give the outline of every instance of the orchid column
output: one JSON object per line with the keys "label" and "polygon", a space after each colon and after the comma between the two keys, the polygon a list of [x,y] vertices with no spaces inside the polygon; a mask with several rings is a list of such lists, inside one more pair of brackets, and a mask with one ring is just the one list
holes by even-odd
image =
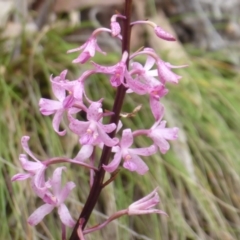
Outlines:
{"label": "orchid column", "polygon": [[[113,173],[122,165],[127,170],[143,176],[148,170],[148,166],[140,156],[150,156],[159,151],[164,154],[171,148],[167,140],[176,140],[178,133],[178,128],[167,128],[166,123],[163,119],[164,113],[164,107],[161,103],[161,99],[168,93],[166,86],[168,82],[176,84],[181,77],[173,73],[171,69],[185,66],[174,66],[162,60],[152,48],[146,48],[132,54],[130,50],[130,42],[131,28],[138,24],[147,24],[151,26],[158,37],[168,41],[175,41],[175,38],[151,21],[141,21],[131,22],[132,0],[125,0],[125,14],[114,14],[111,19],[110,28],[97,28],[83,45],[68,52],[81,51],[80,55],[72,62],[78,64],[84,64],[94,56],[96,51],[106,55],[97,44],[97,36],[103,32],[107,32],[113,37],[122,40],[122,54],[118,63],[112,66],[102,66],[92,61],[93,68],[86,71],[74,81],[67,80],[67,70],[62,71],[59,76],[50,77],[53,92],[57,100],[46,99],[42,98],[39,102],[40,110],[43,115],[53,115],[53,129],[60,137],[67,133],[66,128],[60,132],[59,128],[64,114],[68,116],[68,130],[78,136],[80,149],[77,155],[73,157],[53,157],[42,161],[36,158],[28,147],[29,136],[23,136],[22,141],[23,150],[35,161],[29,161],[26,154],[20,154],[21,167],[28,173],[19,173],[12,177],[12,181],[20,181],[30,178],[33,190],[40,199],[45,203],[34,211],[28,219],[29,225],[36,225],[56,207],[62,224],[62,239],[66,240],[66,226],[74,228],[69,240],[84,240],[86,234],[99,230],[115,219],[125,215],[135,215],[155,213],[160,214],[167,214],[162,211],[154,208],[160,200],[156,189],[146,196],[130,205],[125,209],[119,210],[104,222],[86,229],[85,228],[102,190],[109,182],[113,181],[115,177],[104,183],[105,172]],[[62,189],[61,184],[61,176],[66,167],[57,167],[50,178],[46,180],[46,172],[49,165],[58,164],[63,162],[87,168],[90,172],[90,189],[83,209],[78,219],[74,220],[64,202],[75,186],[73,181],[67,182]],[[123,126],[120,120],[120,113],[124,100],[125,94],[147,95],[149,101],[149,105],[155,121],[150,129],[140,129],[133,131],[127,126]],[[89,98],[85,91],[85,82],[91,80],[89,76],[100,73],[106,74],[109,78],[109,83],[112,87],[117,89],[116,97],[113,101],[112,111],[105,111],[102,106],[104,98],[94,101]],[[151,146],[132,147],[135,137],[140,135],[150,138],[152,142]],[[133,60],[139,55],[145,55],[147,62],[143,65]],[[102,149],[101,159],[96,159],[95,154],[96,147]],[[85,112],[86,120],[76,116],[79,112]],[[106,117],[110,119],[108,124],[103,124],[102,120]],[[121,21],[122,29],[117,21]]]}

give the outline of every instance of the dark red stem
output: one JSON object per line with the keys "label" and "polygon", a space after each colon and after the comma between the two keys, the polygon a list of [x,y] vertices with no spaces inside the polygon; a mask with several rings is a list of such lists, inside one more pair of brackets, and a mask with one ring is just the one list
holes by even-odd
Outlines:
{"label": "dark red stem", "polygon": [[[103,164],[107,165],[110,159],[111,153],[111,147],[104,146],[100,160],[99,166],[98,167],[99,171],[97,171],[94,180],[93,185],[91,189],[85,204],[77,222],[70,237],[70,240],[79,240],[78,233],[77,235],[77,230],[79,226],[80,219],[85,219],[81,229],[84,229],[95,206],[97,202],[102,189],[105,171],[102,167]],[[130,21],[132,9],[132,0],[125,0],[125,9],[124,16],[126,16],[126,19],[123,19],[122,30],[123,35],[122,44],[122,52],[127,51],[129,54],[130,46],[130,40],[131,30]],[[125,98],[126,89],[122,84],[117,90],[116,96],[112,110],[115,114],[111,116],[110,123],[114,123],[117,125],[119,121],[120,113],[123,104],[124,96]],[[109,136],[113,138],[115,135],[116,131],[110,133]],[[127,66],[128,68],[129,59],[127,61]]]}

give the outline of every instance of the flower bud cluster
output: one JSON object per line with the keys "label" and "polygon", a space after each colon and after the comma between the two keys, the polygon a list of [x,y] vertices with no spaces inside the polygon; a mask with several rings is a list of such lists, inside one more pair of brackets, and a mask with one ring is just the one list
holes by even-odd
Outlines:
{"label": "flower bud cluster", "polygon": [[[93,158],[96,147],[102,149],[104,145],[110,148],[113,153],[113,157],[108,164],[101,164],[104,170],[111,173],[117,170],[122,163],[123,168],[142,175],[148,171],[148,166],[140,156],[150,156],[159,151],[164,154],[168,151],[170,146],[168,141],[177,139],[178,133],[178,128],[167,128],[166,123],[163,119],[164,113],[164,107],[160,100],[168,93],[167,82],[177,84],[181,77],[173,72],[173,68],[185,67],[185,65],[179,66],[174,66],[162,60],[152,48],[144,48],[143,50],[133,53],[124,51],[119,62],[112,66],[105,66],[92,62],[92,69],[85,71],[75,80],[67,80],[67,70],[62,71],[59,76],[49,78],[56,100],[41,98],[39,102],[40,112],[44,115],[53,115],[52,125],[55,132],[61,136],[66,135],[67,129],[60,130],[60,125],[65,114],[68,120],[68,130],[78,136],[80,149],[77,155],[72,158],[57,157],[41,161],[37,159],[28,147],[29,136],[22,137],[22,144],[24,151],[35,161],[29,161],[26,154],[21,154],[19,158],[22,167],[27,173],[19,173],[12,177],[12,181],[19,181],[30,178],[33,190],[44,202],[28,219],[29,224],[36,225],[49,213],[55,208],[57,208],[60,219],[64,225],[71,227],[75,224],[64,202],[70,192],[76,185],[72,182],[67,182],[65,186],[61,189],[61,176],[66,167],[57,167],[54,171],[51,179],[45,180],[45,173],[48,166],[56,163],[65,162],[78,165],[90,169],[92,178],[99,164],[96,158],[87,165],[86,160]],[[123,128],[121,121],[117,124],[112,122],[104,124],[103,119],[115,114],[114,110],[105,112],[103,105],[104,98],[94,101],[87,96],[85,89],[85,82],[91,80],[90,76],[97,73],[107,74],[110,84],[114,89],[124,85],[127,94],[147,95],[151,111],[155,121],[149,129],[141,129],[133,131],[129,128]],[[125,20],[125,16],[116,13],[111,19],[110,28],[100,28],[95,30],[86,42],[82,46],[68,51],[68,53],[80,51],[80,55],[72,63],[84,64],[94,56],[96,51],[106,55],[97,44],[97,35],[103,32],[108,32],[114,38],[122,39],[120,23],[116,22],[118,18]],[[151,194],[131,205],[117,216],[127,214],[131,215],[153,213],[164,214],[161,210],[151,209],[160,201],[156,189]],[[168,41],[175,41],[174,37],[150,21],[136,21],[131,24],[132,28],[136,24],[147,24],[153,27],[156,35],[161,38]],[[132,147],[135,138],[142,135],[152,140],[151,146],[143,146],[139,148]],[[138,55],[146,55],[146,61],[144,65],[134,60]],[[80,112],[84,113],[85,119],[77,119]],[[108,135],[113,132],[118,132],[114,138]],[[122,132],[121,137],[117,135],[120,130]],[[88,233],[86,229],[82,234]]]}

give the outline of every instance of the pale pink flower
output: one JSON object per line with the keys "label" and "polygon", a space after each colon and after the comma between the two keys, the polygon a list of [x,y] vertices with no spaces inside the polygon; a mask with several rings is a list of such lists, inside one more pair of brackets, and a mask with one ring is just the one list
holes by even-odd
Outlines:
{"label": "pale pink flower", "polygon": [[156,35],[160,38],[164,40],[171,41],[176,41],[176,39],[169,33],[163,30],[160,26],[156,25],[157,24],[153,22],[148,20],[137,20],[139,21],[132,22],[131,25],[142,24],[147,24],[154,28],[154,31]]}
{"label": "pale pink flower", "polygon": [[76,185],[72,182],[68,182],[61,190],[61,180],[62,170],[66,168],[64,167],[59,167],[53,172],[53,176],[51,180],[49,181],[52,189],[52,193],[49,191],[45,194],[43,198],[42,198],[45,203],[45,204],[41,206],[32,213],[28,219],[28,223],[33,226],[36,225],[48,214],[49,214],[56,206],[58,210],[58,214],[63,224],[67,226],[72,227],[75,225],[75,221],[72,218],[70,214],[68,209],[64,203],[65,199],[67,198],[70,193],[70,192],[75,186]]}
{"label": "pale pink flower", "polygon": [[148,77],[144,71],[144,70],[134,79],[132,79],[132,78],[128,72],[125,73],[126,81],[127,82],[126,86],[130,88],[131,91],[136,93],[140,95],[148,94],[149,96],[150,103],[150,107],[155,119],[159,119],[160,113],[161,104],[160,104],[159,100],[168,93],[168,91],[163,84],[154,78],[150,76]]}
{"label": "pale pink flower", "polygon": [[113,123],[109,124],[102,124],[100,120],[102,119],[103,115],[101,106],[103,105],[99,102],[93,102],[89,107],[87,110],[87,120],[89,121],[80,121],[70,116],[69,117],[70,125],[69,123],[69,128],[80,137],[80,143],[83,145],[94,145],[98,144],[103,143],[108,146],[111,147],[117,144],[118,143],[118,139],[114,138],[113,139],[109,137],[107,133],[111,133],[112,131],[116,129],[116,124]]}
{"label": "pale pink flower", "polygon": [[165,31],[159,26],[156,25],[154,28],[154,31],[156,35],[160,38],[164,40],[171,41],[176,41],[175,37],[174,37],[169,33]]}
{"label": "pale pink flower", "polygon": [[44,164],[34,156],[30,149],[29,150],[28,142],[30,138],[29,136],[23,136],[21,140],[21,142],[22,146],[25,151],[34,161],[29,161],[26,154],[20,154],[19,159],[21,163],[23,169],[27,171],[27,173],[19,173],[13,176],[11,180],[14,181],[19,181],[31,178],[32,183],[32,187],[35,192],[39,197],[43,197],[46,191],[49,186],[48,182],[45,182],[45,171],[47,168],[45,164]]}
{"label": "pale pink flower", "polygon": [[61,136],[65,135],[66,131],[67,130],[59,131],[59,129],[60,123],[62,118],[65,111],[70,109],[73,107],[75,100],[72,94],[66,96],[66,92],[64,88],[58,84],[61,82],[67,81],[65,79],[67,72],[67,70],[65,70],[60,74],[61,75],[54,78],[51,77],[52,86],[52,90],[58,101],[49,99],[41,98],[39,102],[40,112],[44,115],[49,115],[54,114],[52,125],[53,125],[53,129]]}
{"label": "pale pink flower", "polygon": [[156,213],[159,214],[167,215],[164,211],[152,208],[155,206],[160,202],[159,196],[157,192],[157,187],[156,189],[146,196],[135,202],[131,204],[128,208],[128,215],[139,215]]}
{"label": "pale pink flower", "polygon": [[102,73],[106,74],[111,75],[110,80],[110,82],[113,87],[117,87],[124,83],[124,77],[126,69],[126,62],[128,55],[127,51],[126,53],[125,51],[122,56],[122,58],[120,62],[119,62],[115,65],[106,67],[106,66],[99,65],[93,62],[93,63],[95,67],[95,71],[98,73]]}
{"label": "pale pink flower", "polygon": [[121,28],[119,23],[116,21],[118,17],[119,18],[126,19],[126,17],[120,14],[116,14],[111,17],[111,22],[110,24],[112,36],[114,37],[118,36],[121,32]]}
{"label": "pale pink flower", "polygon": [[[166,82],[175,83],[175,84],[178,83],[179,79],[181,79],[181,76],[178,75],[171,71],[172,68],[180,68],[187,67],[187,65],[176,66],[172,65],[169,63],[165,62],[159,58],[155,52],[152,48],[145,48],[144,50],[133,54],[130,57],[131,59],[136,56],[139,55],[145,54],[153,58],[154,60],[155,61],[151,60],[156,64],[157,68],[157,72],[159,79],[160,82],[165,85]],[[154,73],[155,75],[155,72]]]}
{"label": "pale pink flower", "polygon": [[113,152],[116,152],[112,161],[107,165],[103,165],[103,167],[106,171],[111,172],[115,171],[118,167],[123,157],[123,161],[124,159],[123,167],[131,171],[135,171],[141,175],[145,174],[148,170],[147,166],[144,162],[138,155],[145,156],[149,156],[155,153],[157,148],[153,145],[149,147],[143,148],[129,148],[133,143],[133,137],[131,129],[125,129],[122,134],[122,138],[120,142],[120,146],[117,146],[113,148]]}
{"label": "pale pink flower", "polygon": [[148,133],[147,136],[151,138],[156,146],[158,146],[159,150],[164,154],[169,150],[170,146],[167,140],[176,140],[178,137],[178,129],[177,127],[171,128],[166,128],[166,121],[162,121],[163,113],[164,115],[164,108],[165,107],[161,106],[161,114],[158,121],[157,120],[151,128],[150,128]]}
{"label": "pale pink flower", "polygon": [[[83,98],[84,96],[89,103],[93,102],[86,96],[84,85],[86,79],[96,71],[92,70],[88,70],[84,72],[83,73],[77,80],[75,80],[71,81],[63,79],[63,80],[56,82],[57,81],[52,81],[54,84],[59,86],[59,87],[64,89],[70,93],[74,98],[74,105],[76,105],[83,109],[84,110],[86,110],[86,108],[83,103]],[[69,110],[70,115],[71,114],[79,112],[81,109],[75,107],[71,107]]]}
{"label": "pale pink flower", "polygon": [[[100,47],[98,46],[97,41],[96,34],[93,33],[89,39],[81,46],[77,48],[67,51],[67,53],[71,53],[73,52],[80,51],[83,49],[82,53],[75,59],[71,62],[76,63],[80,63],[82,64],[86,62],[92,57],[95,55],[95,51],[97,51],[105,55],[106,53],[102,51]],[[93,31],[96,32],[97,30]]]}

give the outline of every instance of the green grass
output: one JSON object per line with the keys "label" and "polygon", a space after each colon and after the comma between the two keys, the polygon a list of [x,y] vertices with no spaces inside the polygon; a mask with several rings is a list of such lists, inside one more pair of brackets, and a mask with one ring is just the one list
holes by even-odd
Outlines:
{"label": "green grass", "polygon": [[[174,123],[182,129],[186,140],[173,143],[170,152],[165,155],[157,154],[150,158],[145,158],[151,170],[143,176],[121,170],[115,182],[105,189],[90,221],[89,226],[103,221],[104,217],[115,210],[125,208],[135,200],[148,193],[158,186],[161,199],[159,207],[168,213],[168,217],[152,215],[130,217],[123,217],[102,231],[89,235],[88,239],[143,239],[166,240],[175,239],[182,240],[189,239],[213,240],[240,239],[240,220],[239,216],[240,200],[240,126],[239,122],[240,112],[239,104],[240,100],[239,88],[240,74],[234,68],[230,60],[217,54],[205,54],[188,50],[192,60],[191,66],[180,71],[183,77],[179,84],[174,86],[169,86],[170,92],[165,101],[167,105],[167,119],[170,125]],[[48,79],[51,74],[57,75],[64,69],[69,69],[69,79],[76,79],[83,68],[70,63],[74,57],[65,53],[74,46],[63,40],[68,30],[51,29],[45,32],[38,32],[35,37],[22,36],[20,55],[13,59],[13,52],[3,52],[0,69],[0,92],[1,96],[0,113],[0,134],[1,138],[0,153],[0,216],[2,220],[0,235],[0,239],[60,239],[60,226],[58,218],[52,214],[46,217],[43,222],[34,228],[26,223],[27,218],[41,202],[32,193],[29,181],[11,183],[10,178],[15,174],[22,171],[18,159],[19,154],[23,153],[20,143],[21,135],[31,135],[30,145],[33,152],[43,160],[49,157],[63,155],[73,156],[76,152],[77,140],[70,134],[60,138],[54,132],[51,125],[51,117],[44,117],[39,113],[38,102],[41,96],[48,97],[52,96]],[[65,179],[76,181],[77,186],[71,195],[68,205],[74,217],[78,217],[88,193],[88,171],[71,166],[65,174]],[[123,119],[124,124],[132,129],[150,127],[152,123],[148,106],[148,98],[129,95],[125,102],[124,111],[129,112],[141,103],[145,104],[136,117],[129,119]],[[104,107],[110,110],[114,92],[110,87],[107,80],[101,76],[95,77],[89,83],[87,93],[94,99],[105,96]],[[194,179],[188,171],[182,154],[189,154],[194,168]],[[111,54],[107,60],[100,56],[96,56],[96,61],[100,61],[104,64],[117,61],[117,55]],[[139,137],[135,143],[139,146],[145,146],[150,143],[144,138]],[[1,46],[3,50],[5,42],[1,41]],[[146,236],[141,238],[137,233]],[[111,205],[109,198],[113,199]]]}

